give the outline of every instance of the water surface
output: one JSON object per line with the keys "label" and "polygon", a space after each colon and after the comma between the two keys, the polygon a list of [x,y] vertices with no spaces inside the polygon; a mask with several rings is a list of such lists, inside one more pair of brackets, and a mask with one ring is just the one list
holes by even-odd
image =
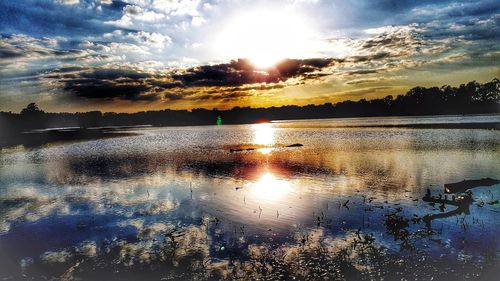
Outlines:
{"label": "water surface", "polygon": [[[151,128],[129,131],[137,135],[31,148],[18,147],[1,150],[0,158],[0,278],[82,278],[86,280],[113,278],[121,280],[142,277],[173,279],[344,279],[457,279],[492,278],[499,267],[499,185],[472,189],[474,200],[469,213],[437,219],[425,224],[422,216],[450,212],[454,206],[442,210],[421,200],[428,188],[436,196],[443,191],[443,184],[469,179],[500,178],[500,133],[496,130],[468,129],[426,129],[370,127],[339,127],[339,125],[407,124],[499,121],[499,116],[447,117],[417,118],[363,118],[324,120],[291,121],[246,125]],[[304,146],[286,147],[297,142]]]}

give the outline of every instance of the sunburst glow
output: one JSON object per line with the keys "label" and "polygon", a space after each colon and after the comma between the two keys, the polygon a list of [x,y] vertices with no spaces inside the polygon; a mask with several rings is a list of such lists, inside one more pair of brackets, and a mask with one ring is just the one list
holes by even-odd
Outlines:
{"label": "sunburst glow", "polygon": [[248,58],[256,67],[263,68],[269,68],[281,60],[287,58],[300,58],[313,55],[317,47],[317,41],[314,39],[316,35],[309,21],[303,16],[295,12],[283,10],[283,11],[270,10],[254,10],[241,13],[236,15],[228,21],[225,29],[221,32],[219,37],[216,41],[216,48],[221,51],[223,55],[231,59],[238,58]]}
{"label": "sunburst glow", "polygon": [[253,195],[257,198],[261,200],[272,201],[276,200],[288,194],[291,187],[289,181],[277,179],[275,175],[270,172],[266,172],[255,182],[251,184],[251,190]]}
{"label": "sunburst glow", "polygon": [[253,140],[254,144],[262,145],[267,146],[274,144],[274,135],[275,129],[274,129],[272,124],[270,123],[258,123],[260,124],[256,124],[252,125],[254,136]]}

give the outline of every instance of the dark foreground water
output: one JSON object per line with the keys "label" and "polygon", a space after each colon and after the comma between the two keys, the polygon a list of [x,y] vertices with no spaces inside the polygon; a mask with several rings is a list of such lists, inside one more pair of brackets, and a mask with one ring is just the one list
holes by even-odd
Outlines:
{"label": "dark foreground water", "polygon": [[[405,124],[491,121],[499,121],[500,116],[485,117],[388,118],[284,122],[254,125],[156,128],[133,131],[139,135],[29,148],[18,147],[0,150],[0,279],[109,280],[297,279],[400,280],[453,280],[472,279],[495,280],[500,270],[500,185],[476,187],[471,190],[474,201],[467,212],[457,214],[453,205],[430,204],[422,200],[428,188],[435,197],[443,193],[443,184],[469,179],[500,178],[500,132],[496,130],[470,129],[433,129],[358,127],[338,128],[339,125]],[[297,142],[304,146],[286,147]]]}

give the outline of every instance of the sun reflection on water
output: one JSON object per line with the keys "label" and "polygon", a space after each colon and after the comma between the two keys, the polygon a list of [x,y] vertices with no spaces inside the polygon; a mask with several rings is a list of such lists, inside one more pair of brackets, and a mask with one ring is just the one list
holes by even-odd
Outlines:
{"label": "sun reflection on water", "polygon": [[279,179],[273,174],[270,172],[265,172],[258,180],[250,184],[250,189],[254,199],[269,201],[278,201],[289,194],[291,190],[291,186],[289,182],[285,180]]}
{"label": "sun reflection on water", "polygon": [[[253,139],[253,143],[258,145],[267,146],[272,146],[275,142],[275,129],[271,123],[261,123],[257,124],[253,124],[252,127],[254,136]],[[268,154],[274,149],[271,147],[266,147],[262,148],[260,148],[257,150],[263,154]]]}
{"label": "sun reflection on water", "polygon": [[257,124],[253,124],[252,127],[254,133],[254,137],[253,141],[255,144],[264,145],[272,145],[274,142],[274,133],[275,129],[273,127],[271,123],[261,123]]}

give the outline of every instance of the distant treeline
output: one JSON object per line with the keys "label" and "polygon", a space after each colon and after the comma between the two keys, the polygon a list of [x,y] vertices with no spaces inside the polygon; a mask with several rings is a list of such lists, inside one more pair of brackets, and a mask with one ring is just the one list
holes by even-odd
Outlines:
{"label": "distant treeline", "polygon": [[482,84],[474,81],[456,87],[448,86],[426,88],[421,86],[413,88],[403,95],[399,95],[395,98],[389,96],[380,99],[352,101],[348,100],[334,104],[297,106],[293,105],[277,107],[263,108],[238,107],[228,110],[218,110],[194,109],[190,111],[184,110],[171,110],[151,111],[132,113],[103,113],[96,111],[81,113],[49,113],[42,110],[34,103],[30,104],[19,113],[0,112],[0,132],[12,133],[41,128],[76,126],[82,127],[144,125],[149,124],[155,126],[204,125],[215,124],[218,116],[222,116],[223,124],[233,124],[252,123],[263,120],[311,119],[322,118],[388,116],[436,115],[451,114],[477,114],[500,113],[500,80],[495,78],[490,82]]}

